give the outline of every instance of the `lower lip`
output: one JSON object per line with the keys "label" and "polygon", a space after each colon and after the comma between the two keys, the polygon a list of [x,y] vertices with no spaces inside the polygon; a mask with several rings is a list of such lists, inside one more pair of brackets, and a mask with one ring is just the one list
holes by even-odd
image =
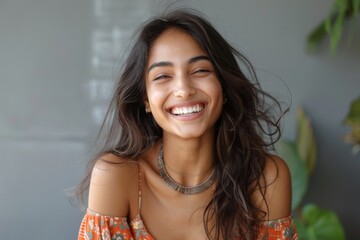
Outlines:
{"label": "lower lip", "polygon": [[177,120],[184,121],[192,121],[197,119],[203,114],[204,110],[204,108],[202,111],[195,113],[188,114],[184,115],[175,115],[170,113],[172,117],[176,118]]}

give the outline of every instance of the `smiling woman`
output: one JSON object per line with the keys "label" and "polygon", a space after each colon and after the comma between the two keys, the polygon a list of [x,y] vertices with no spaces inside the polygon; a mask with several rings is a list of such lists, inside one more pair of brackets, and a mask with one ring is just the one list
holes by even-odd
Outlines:
{"label": "smiling woman", "polygon": [[[200,13],[189,10],[175,10],[160,17],[152,19],[142,27],[121,74],[105,121],[110,122],[105,147],[90,164],[90,170],[79,189],[84,190],[89,186],[88,210],[81,224],[79,239],[260,239],[298,239],[290,214],[291,191],[289,170],[283,160],[268,153],[280,134],[277,117],[267,115],[271,110],[265,103],[271,100],[279,107],[278,102],[259,88],[255,73],[247,60],[227,43],[224,39]],[[248,66],[253,79],[248,79],[239,67],[237,59]],[[267,131],[263,125],[270,126]]]}

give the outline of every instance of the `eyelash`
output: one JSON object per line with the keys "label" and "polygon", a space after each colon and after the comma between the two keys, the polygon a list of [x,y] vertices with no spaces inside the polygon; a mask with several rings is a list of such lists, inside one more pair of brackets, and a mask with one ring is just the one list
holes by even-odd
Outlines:
{"label": "eyelash", "polygon": [[157,80],[164,79],[170,77],[167,75],[160,75],[158,76],[153,79],[154,81]]}
{"label": "eyelash", "polygon": [[[207,69],[199,69],[191,73],[191,75],[199,73],[207,73],[211,71]],[[153,79],[154,81],[168,78],[170,77],[167,75],[160,75],[158,76]]]}
{"label": "eyelash", "polygon": [[211,72],[207,69],[199,69],[195,71],[194,70],[193,75],[194,73],[203,72]]}

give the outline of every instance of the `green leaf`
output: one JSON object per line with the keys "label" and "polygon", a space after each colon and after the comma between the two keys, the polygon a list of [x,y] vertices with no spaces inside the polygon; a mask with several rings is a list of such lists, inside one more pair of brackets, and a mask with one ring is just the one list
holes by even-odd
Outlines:
{"label": "green leaf", "polygon": [[324,25],[325,31],[329,34],[331,34],[332,30],[332,20],[333,22],[332,18],[332,14],[329,14],[324,23]]}
{"label": "green leaf", "polygon": [[343,24],[345,17],[346,10],[341,9],[341,10],[336,17],[334,25],[333,30],[330,34],[330,44],[331,52],[334,53],[336,52],[336,49],[340,41],[342,32]]}
{"label": "green leaf", "polygon": [[353,17],[355,17],[359,14],[360,10],[360,0],[352,0],[352,7]]}
{"label": "green leaf", "polygon": [[341,37],[344,21],[348,7],[349,7],[348,0],[335,0],[335,5],[336,11],[337,11],[333,28],[330,34],[330,44],[331,52],[334,54],[339,43]]}
{"label": "green leaf", "polygon": [[339,13],[340,12],[344,10],[342,9],[346,9],[347,5],[347,0],[335,0],[331,7],[328,15],[325,21],[325,30],[331,35],[334,30],[333,28],[335,24],[333,22],[333,18],[337,16]]}
{"label": "green leaf", "polygon": [[338,10],[343,11],[341,10],[346,9],[348,8],[348,4],[349,0],[335,0],[335,5]]}
{"label": "green leaf", "polygon": [[317,154],[317,147],[314,139],[314,143],[310,146],[308,153],[307,167],[308,169],[310,174],[312,174],[314,171],[315,166],[316,162]]}
{"label": "green leaf", "polygon": [[352,101],[350,105],[350,108],[345,119],[344,118],[344,123],[350,125],[360,125],[360,95],[359,97]]}
{"label": "green leaf", "polygon": [[351,131],[345,136],[344,140],[349,143],[353,144],[353,153],[355,154],[359,152],[360,150],[360,96],[351,102],[349,110],[343,122],[351,127]]}
{"label": "green leaf", "polygon": [[283,140],[281,140],[276,143],[275,147],[279,156],[283,158],[286,162],[289,168],[291,173],[292,183],[292,209],[296,209],[299,205],[304,196],[307,189],[308,183],[308,172],[304,162],[300,158],[297,148],[294,142]]}
{"label": "green leaf", "polygon": [[305,162],[310,174],[313,172],[315,166],[316,160],[317,147],[316,146],[316,140],[313,131],[310,119],[309,118],[305,113],[303,109],[299,107],[297,110],[297,128],[296,143],[300,158]]}
{"label": "green leaf", "polygon": [[305,239],[314,239],[341,240],[345,240],[345,233],[342,225],[340,221],[335,213],[329,210],[325,209],[321,209],[313,204],[308,204],[303,208],[302,213],[302,221],[306,229],[307,234]]}
{"label": "green leaf", "polygon": [[337,9],[337,5],[335,1],[331,7],[328,15],[326,19],[325,18],[324,26],[327,33],[329,34],[333,31],[332,30],[333,15],[336,15],[338,10]]}
{"label": "green leaf", "polygon": [[327,34],[325,27],[325,22],[321,22],[309,35],[307,38],[307,48],[309,52],[312,52],[326,36]]}

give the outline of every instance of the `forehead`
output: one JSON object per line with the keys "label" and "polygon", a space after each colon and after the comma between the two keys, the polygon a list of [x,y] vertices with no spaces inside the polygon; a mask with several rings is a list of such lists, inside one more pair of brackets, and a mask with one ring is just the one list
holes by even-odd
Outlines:
{"label": "forehead", "polygon": [[176,28],[172,28],[163,32],[153,43],[149,53],[148,63],[156,61],[170,60],[174,58],[179,58],[183,57],[185,58],[189,57],[193,57],[197,55],[207,55],[206,51],[202,47],[197,40],[188,33],[182,30]]}

